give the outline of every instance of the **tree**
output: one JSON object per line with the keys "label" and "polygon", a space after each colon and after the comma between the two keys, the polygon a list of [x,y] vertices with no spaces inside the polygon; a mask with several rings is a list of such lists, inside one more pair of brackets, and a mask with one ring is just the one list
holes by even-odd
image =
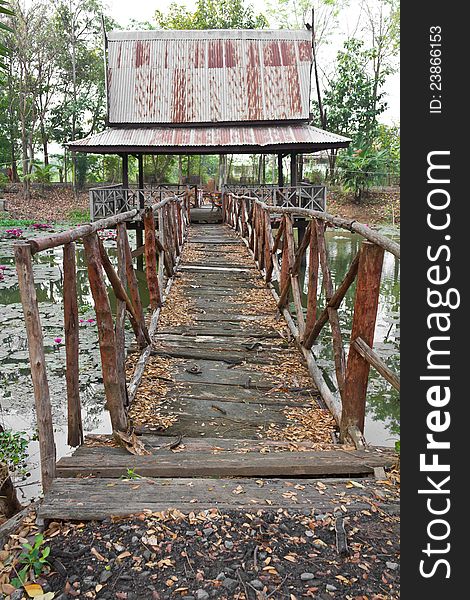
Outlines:
{"label": "tree", "polygon": [[246,29],[263,28],[269,26],[266,17],[260,13],[256,14],[251,4],[245,5],[244,0],[197,0],[196,8],[193,13],[186,7],[173,2],[165,15],[158,9],[155,14],[155,19],[159,27],[165,29]]}
{"label": "tree", "polygon": [[400,21],[400,6],[398,0],[377,0],[373,3],[369,0],[362,0],[362,10],[365,15],[366,22],[363,30],[370,41],[371,54],[372,74],[374,83],[373,90],[374,108],[375,103],[379,101],[379,90],[385,78],[397,70],[397,66],[394,63],[394,58],[398,55],[399,49]]}
{"label": "tree", "polygon": [[[383,92],[379,91],[375,81],[368,69],[371,58],[371,50],[364,49],[364,42],[354,38],[350,38],[344,43],[343,50],[339,51],[336,59],[334,76],[329,82],[323,99],[324,115],[321,127],[352,138],[354,147],[370,148],[376,136],[378,124],[377,117],[387,108]],[[330,177],[334,179],[337,151],[331,151],[329,155]],[[383,85],[384,77],[383,73],[379,81],[379,86]],[[320,109],[316,106],[317,116]]]}
{"label": "tree", "polygon": [[351,146],[347,151],[339,155],[339,165],[342,169],[341,180],[346,190],[353,192],[355,202],[360,203],[364,191],[373,184],[376,174],[381,172],[385,168],[386,160],[386,156],[385,151],[376,149],[369,147],[353,149]]}

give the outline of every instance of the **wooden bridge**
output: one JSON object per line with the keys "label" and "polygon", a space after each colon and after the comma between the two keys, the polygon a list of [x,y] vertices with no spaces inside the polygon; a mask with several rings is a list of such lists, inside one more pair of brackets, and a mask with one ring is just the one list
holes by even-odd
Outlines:
{"label": "wooden bridge", "polygon": [[[253,196],[223,195],[223,224],[190,225],[190,198],[187,190],[141,210],[135,209],[68,231],[16,244],[15,253],[27,331],[38,422],[43,487],[46,494],[38,513],[41,519],[102,519],[109,516],[170,509],[191,510],[214,506],[264,508],[297,505],[307,509],[331,509],[344,500],[345,478],[373,476],[396,462],[391,450],[367,447],[362,437],[369,369],[371,364],[397,388],[399,381],[372,349],[384,250],[399,256],[398,245],[363,225],[309,209],[268,205]],[[57,246],[64,246],[64,314],[66,354],[66,381],[69,421],[68,442],[78,450],[56,462],[54,438],[40,319],[34,285],[32,255]],[[106,400],[114,435],[83,438],[79,389],[79,349],[76,289],[75,242],[83,241],[95,306]],[[327,225],[359,232],[365,239],[343,282],[334,291],[323,232]],[[144,253],[151,312],[143,312],[126,226],[140,217],[145,229]],[[332,329],[338,394],[330,391],[311,350],[321,330],[328,322]],[[357,277],[355,308],[347,361],[338,316],[342,299]],[[97,233],[105,227],[117,227],[118,267],[113,266]],[[308,281],[307,308],[303,309],[299,273],[307,254]],[[308,228],[299,244],[293,233],[293,216],[307,218]],[[126,315],[135,334],[135,345],[126,350],[124,336]],[[117,315],[112,315],[103,271],[117,298]],[[318,278],[321,270],[326,305],[319,307]],[[369,490],[365,484],[359,498],[356,493],[352,505],[362,506]]]}

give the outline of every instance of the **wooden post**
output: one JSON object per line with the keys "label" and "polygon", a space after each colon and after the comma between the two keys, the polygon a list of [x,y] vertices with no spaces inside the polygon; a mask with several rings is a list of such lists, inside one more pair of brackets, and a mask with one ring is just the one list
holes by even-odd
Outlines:
{"label": "wooden post", "polygon": [[43,342],[43,335],[37,301],[32,264],[31,250],[29,244],[22,242],[17,242],[14,248],[17,273],[28,341],[28,345],[35,402],[41,465],[41,474],[43,490],[48,491],[55,476],[56,453],[52,419],[52,414],[46,368],[45,356]]}
{"label": "wooden post", "polygon": [[291,279],[289,273],[290,269],[288,248],[286,226],[287,215],[284,214],[281,227],[283,232],[282,245],[281,264],[280,283],[280,292],[278,306],[282,310],[288,301],[291,283]]}
{"label": "wooden post", "polygon": [[83,443],[83,429],[81,415],[81,408],[79,388],[79,322],[77,296],[76,273],[76,261],[75,242],[63,245],[63,261],[64,283],[63,290],[64,312],[65,345],[66,359],[66,379],[68,414],[68,444],[73,447],[77,447]]}
{"label": "wooden post", "polygon": [[309,350],[315,342],[324,325],[329,321],[329,309],[332,308],[338,309],[348,290],[354,281],[357,273],[359,261],[359,252],[353,260],[344,279],[339,285],[317,320],[311,324],[313,328],[307,327],[306,333],[303,345]]}
{"label": "wooden post", "polygon": [[83,238],[83,242],[87,263],[89,283],[94,301],[99,340],[103,381],[107,405],[110,414],[113,431],[127,432],[127,419],[124,407],[125,401],[121,394],[120,380],[117,369],[117,354],[112,314],[107,291],[103,276],[98,239],[96,233]]}
{"label": "wooden post", "polygon": [[130,321],[137,339],[141,348],[145,348],[150,342],[147,331],[142,329],[141,325],[140,318],[127,294],[121,279],[116,272],[107,254],[102,241],[98,239],[101,262],[105,272],[112,286],[115,295],[118,300],[124,302],[129,314]]}
{"label": "wooden post", "polygon": [[137,321],[139,324],[145,338],[148,342],[149,336],[145,322],[143,309],[139,293],[137,278],[132,263],[132,256],[127,234],[127,229],[123,229],[122,234],[126,267],[126,272],[129,295],[133,305]]}
{"label": "wooden post", "polygon": [[164,267],[166,253],[164,248],[165,237],[164,239],[163,222],[162,224],[163,216],[163,209],[159,208],[157,212],[158,232],[158,240],[160,245],[160,249],[158,263],[158,277],[161,290],[163,287]]}
{"label": "wooden post", "polygon": [[282,154],[278,154],[278,185],[280,188],[284,187],[284,183],[283,164],[283,156]]}
{"label": "wooden post", "polygon": [[292,187],[296,187],[298,178],[297,175],[297,154],[295,153],[291,153],[290,158],[290,186]]}
{"label": "wooden post", "polygon": [[327,308],[332,334],[333,353],[334,355],[336,376],[341,398],[343,398],[344,387],[345,383],[345,357],[338,314],[336,308],[329,305],[334,294],[334,288],[328,262],[326,243],[324,232],[325,232],[325,224],[315,219],[320,262],[322,270],[323,280],[323,284]]}
{"label": "wooden post", "polygon": [[306,334],[312,330],[316,322],[317,302],[318,280],[319,261],[318,250],[317,232],[315,224],[312,219],[310,226],[309,257],[308,271],[307,298],[306,330]]}
{"label": "wooden post", "polygon": [[150,300],[150,305],[153,311],[161,305],[161,293],[158,279],[157,270],[156,240],[155,227],[155,221],[152,208],[148,207],[145,211],[144,219],[145,235],[145,242],[146,274]]}
{"label": "wooden post", "polygon": [[342,440],[346,438],[349,427],[356,427],[363,433],[364,429],[366,398],[368,379],[370,363],[360,355],[355,346],[354,341],[359,337],[372,349],[373,344],[380,289],[380,284],[384,253],[384,249],[377,245],[364,241],[360,253],[350,347],[347,364],[340,431]]}
{"label": "wooden post", "polygon": [[[138,196],[139,204],[139,208],[141,212],[145,209],[144,186],[144,177],[143,154],[138,154],[138,184],[139,192]],[[136,248],[140,248],[143,244],[143,229],[144,229],[142,221],[137,221],[136,228]],[[137,270],[143,272],[143,255],[137,256]]]}
{"label": "wooden post", "polygon": [[287,242],[287,249],[289,257],[290,275],[293,298],[297,319],[297,324],[300,338],[302,339],[305,329],[305,320],[303,310],[302,299],[298,274],[298,270],[296,270],[295,249],[295,243],[293,229],[293,221],[291,215],[286,215],[285,228],[285,235]]}
{"label": "wooden post", "polygon": [[[116,311],[115,333],[117,356],[117,367],[121,392],[121,396],[124,400],[127,407],[129,403],[127,388],[125,363],[126,361],[126,345],[125,334],[126,308],[126,301],[116,297],[117,304]],[[117,273],[123,288],[126,284],[126,276],[125,257],[123,241],[123,227],[125,230],[125,224],[121,223],[116,226],[117,236],[117,252],[118,268]]]}

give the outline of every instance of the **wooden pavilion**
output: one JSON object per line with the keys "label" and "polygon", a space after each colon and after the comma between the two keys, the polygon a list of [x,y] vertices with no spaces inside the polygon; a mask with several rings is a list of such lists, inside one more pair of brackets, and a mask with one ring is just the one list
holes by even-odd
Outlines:
{"label": "wooden pavilion", "polygon": [[[264,154],[278,155],[278,183],[256,191],[282,205],[324,209],[324,187],[299,185],[298,158],[301,154],[348,147],[349,139],[311,126],[312,33],[307,30],[221,30],[186,31],[151,30],[147,31],[116,31],[105,33],[107,116],[107,130],[70,143],[68,148],[73,152],[116,154],[122,156],[122,183],[119,187],[91,190],[91,216],[93,220],[144,205],[155,199],[155,190],[162,196],[168,187],[156,186],[153,191],[144,186],[143,155]],[[139,170],[137,191],[129,188],[128,155],[137,156]],[[287,186],[283,171],[283,159],[290,155],[290,173]]]}

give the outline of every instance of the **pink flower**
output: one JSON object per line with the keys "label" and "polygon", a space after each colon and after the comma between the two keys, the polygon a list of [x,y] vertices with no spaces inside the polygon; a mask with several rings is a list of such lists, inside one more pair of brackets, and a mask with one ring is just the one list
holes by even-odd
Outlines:
{"label": "pink flower", "polygon": [[95,319],[94,318],[90,318],[86,320],[88,321],[86,322],[91,323],[95,323]]}
{"label": "pink flower", "polygon": [[5,265],[0,265],[0,271],[4,271],[8,269],[9,268]]}
{"label": "pink flower", "polygon": [[57,344],[61,344],[62,340],[62,338],[61,337],[57,337],[52,340]]}
{"label": "pink flower", "polygon": [[79,319],[79,323],[83,323],[86,321],[83,319]]}
{"label": "pink flower", "polygon": [[20,228],[12,228],[14,229],[9,229],[4,232],[11,238],[18,238],[22,236],[23,232]]}

